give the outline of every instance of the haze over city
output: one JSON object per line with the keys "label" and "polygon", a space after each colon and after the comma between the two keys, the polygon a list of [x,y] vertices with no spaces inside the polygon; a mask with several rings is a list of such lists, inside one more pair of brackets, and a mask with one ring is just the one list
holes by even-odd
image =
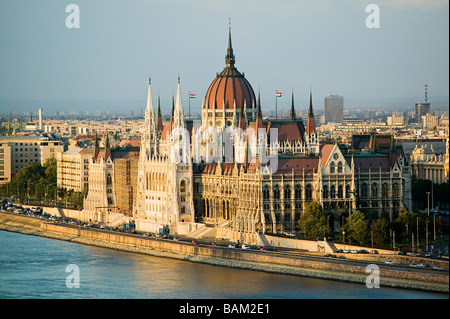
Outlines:
{"label": "haze over city", "polygon": [[136,115],[145,106],[147,79],[151,75],[155,99],[161,97],[163,113],[168,114],[172,95],[176,92],[177,76],[181,77],[183,103],[187,105],[189,91],[198,97],[190,101],[192,110],[199,110],[209,84],[224,66],[224,58],[230,18],[237,67],[261,94],[264,111],[270,111],[275,103],[275,90],[284,93],[278,102],[281,109],[288,110],[292,90],[300,111],[306,111],[310,88],[313,92],[313,101],[318,109],[323,108],[323,98],[329,94],[338,94],[345,97],[345,107],[401,104],[413,108],[414,104],[423,100],[423,87],[426,82],[429,87],[429,101],[434,106],[448,106],[449,85],[448,40],[448,1],[379,1],[380,15],[380,28],[367,29],[365,22],[368,15],[365,1],[230,1],[119,1],[76,1],[80,11],[80,29],[67,29],[65,22],[68,14],[64,11],[69,2],[59,1],[0,1],[0,8],[0,108],[2,112],[37,112],[38,107],[43,107],[46,113],[74,110],[91,111],[95,110],[128,113],[133,109]]}

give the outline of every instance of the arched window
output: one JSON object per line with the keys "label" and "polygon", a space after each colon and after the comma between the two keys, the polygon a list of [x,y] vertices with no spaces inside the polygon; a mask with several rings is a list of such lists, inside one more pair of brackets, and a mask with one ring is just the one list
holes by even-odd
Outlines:
{"label": "arched window", "polygon": [[323,188],[323,198],[328,198],[329,196],[328,186],[326,184]]}
{"label": "arched window", "polygon": [[305,196],[307,200],[311,200],[312,198],[312,186],[309,184],[308,184],[305,189]]}
{"label": "arched window", "polygon": [[377,198],[379,196],[378,193],[378,185],[375,183],[373,183],[371,187],[371,194],[372,198]]}
{"label": "arched window", "polygon": [[280,197],[280,191],[278,185],[275,185],[273,189],[273,195],[274,199],[279,199]]}
{"label": "arched window", "polygon": [[342,162],[339,162],[337,167],[337,171],[338,173],[342,173],[343,169],[343,167]]}
{"label": "arched window", "polygon": [[340,185],[338,187],[338,198],[343,198],[343,187],[344,186]]}
{"label": "arched window", "polygon": [[367,191],[367,184],[365,183],[364,182],[361,186],[361,196],[362,198],[366,198],[368,194]]}
{"label": "arched window", "polygon": [[331,162],[330,167],[330,173],[335,173],[335,163],[333,162]]}
{"label": "arched window", "polygon": [[269,201],[270,199],[270,194],[268,185],[265,185],[263,189],[263,200],[265,201]]}
{"label": "arched window", "polygon": [[284,188],[284,199],[286,200],[290,200],[291,198],[291,191],[289,185],[285,185]]}
{"label": "arched window", "polygon": [[300,184],[296,184],[295,187],[295,200],[301,200],[302,196],[301,191],[301,186]]}
{"label": "arched window", "polygon": [[393,197],[399,197],[399,188],[398,183],[394,183],[393,186],[392,190],[393,194]]}
{"label": "arched window", "polygon": [[333,184],[330,188],[330,198],[335,198],[336,196],[336,190],[334,185]]}
{"label": "arched window", "polygon": [[186,192],[186,181],[184,180],[182,180],[180,184],[180,192],[182,193]]}
{"label": "arched window", "polygon": [[389,195],[389,187],[387,183],[384,183],[382,186],[382,197],[388,197]]}

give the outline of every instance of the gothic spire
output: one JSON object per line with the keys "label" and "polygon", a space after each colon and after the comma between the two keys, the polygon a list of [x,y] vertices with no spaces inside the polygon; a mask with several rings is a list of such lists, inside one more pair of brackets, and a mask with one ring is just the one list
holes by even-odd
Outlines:
{"label": "gothic spire", "polygon": [[174,112],[174,118],[173,123],[175,127],[184,127],[184,117],[182,105],[181,100],[180,80],[180,77],[178,77],[178,81],[177,92],[176,102]]}
{"label": "gothic spire", "polygon": [[312,103],[312,93],[310,90],[310,102],[309,106],[307,123],[306,132],[310,135],[314,134],[316,133],[314,115]]}
{"label": "gothic spire", "polygon": [[291,105],[290,118],[291,120],[295,120],[296,118],[296,114],[294,104],[294,95],[292,90],[292,98]]}
{"label": "gothic spire", "polygon": [[235,59],[233,52],[232,46],[231,35],[231,23],[229,26],[229,32],[228,43],[227,54],[225,60],[227,67],[230,68],[234,67]]}

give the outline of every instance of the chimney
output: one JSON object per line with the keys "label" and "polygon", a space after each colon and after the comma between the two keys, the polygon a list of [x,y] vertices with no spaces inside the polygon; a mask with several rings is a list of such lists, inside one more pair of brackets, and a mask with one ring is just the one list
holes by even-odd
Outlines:
{"label": "chimney", "polygon": [[39,130],[42,130],[43,129],[42,116],[42,108],[39,108]]}

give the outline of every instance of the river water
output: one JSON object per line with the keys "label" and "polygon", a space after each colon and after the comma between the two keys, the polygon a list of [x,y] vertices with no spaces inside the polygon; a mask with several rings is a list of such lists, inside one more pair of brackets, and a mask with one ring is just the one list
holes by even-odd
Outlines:
{"label": "river water", "polygon": [[[237,299],[334,299],[385,298],[413,299],[418,298],[447,299],[449,295],[382,287],[369,289],[363,284],[354,284],[335,281],[266,273],[248,270],[235,269],[130,253],[22,234],[0,231],[0,299],[84,299],[88,298],[101,299]],[[79,288],[71,287],[78,282]]]}

